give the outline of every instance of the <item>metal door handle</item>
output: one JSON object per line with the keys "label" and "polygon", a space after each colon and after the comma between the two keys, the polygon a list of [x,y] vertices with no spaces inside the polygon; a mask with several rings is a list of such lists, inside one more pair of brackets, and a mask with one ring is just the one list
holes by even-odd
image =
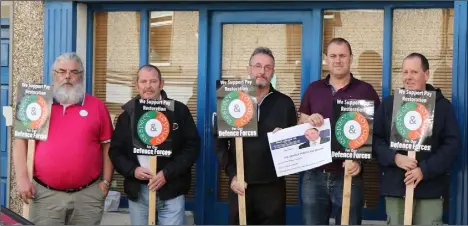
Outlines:
{"label": "metal door handle", "polygon": [[212,133],[215,137],[217,134],[217,128],[215,124],[216,122],[217,113],[215,112],[213,112],[212,115],[211,126],[212,124]]}

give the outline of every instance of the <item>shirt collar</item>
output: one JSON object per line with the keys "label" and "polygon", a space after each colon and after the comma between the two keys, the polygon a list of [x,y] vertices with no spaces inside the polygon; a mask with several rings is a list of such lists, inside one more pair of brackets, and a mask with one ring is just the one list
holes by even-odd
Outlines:
{"label": "shirt collar", "polygon": [[[86,94],[74,105],[84,106]],[[53,104],[60,104],[54,97],[53,99]]]}
{"label": "shirt collar", "polygon": [[308,141],[313,144],[316,143],[314,144],[319,144],[321,140],[321,137],[318,138],[314,141]]}
{"label": "shirt collar", "polygon": [[[351,72],[350,75],[350,81],[347,85],[343,87],[343,90],[345,90],[350,86],[357,80]],[[330,74],[328,74],[324,80],[326,86],[332,87],[332,86],[329,81],[330,81]]]}

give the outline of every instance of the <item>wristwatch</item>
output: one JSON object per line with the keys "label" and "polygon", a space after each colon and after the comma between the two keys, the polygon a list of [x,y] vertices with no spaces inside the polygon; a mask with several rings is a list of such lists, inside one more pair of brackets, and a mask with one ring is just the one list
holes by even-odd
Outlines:
{"label": "wristwatch", "polygon": [[105,179],[101,181],[108,187],[110,187],[110,183],[106,180]]}

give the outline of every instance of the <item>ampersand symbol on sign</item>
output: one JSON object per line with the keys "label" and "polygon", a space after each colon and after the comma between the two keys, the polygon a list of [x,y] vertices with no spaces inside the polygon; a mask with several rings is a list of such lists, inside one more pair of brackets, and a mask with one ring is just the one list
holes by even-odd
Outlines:
{"label": "ampersand symbol on sign", "polygon": [[234,107],[234,112],[240,112],[240,109],[238,104],[237,103]]}
{"label": "ampersand symbol on sign", "polygon": [[151,126],[151,131],[157,131],[156,126],[157,125],[153,124]]}
{"label": "ampersand symbol on sign", "polygon": [[349,133],[351,134],[355,134],[355,129],[353,125],[351,125],[349,129]]}
{"label": "ampersand symbol on sign", "polygon": [[416,121],[415,116],[411,116],[410,119],[409,123],[412,124],[416,124]]}

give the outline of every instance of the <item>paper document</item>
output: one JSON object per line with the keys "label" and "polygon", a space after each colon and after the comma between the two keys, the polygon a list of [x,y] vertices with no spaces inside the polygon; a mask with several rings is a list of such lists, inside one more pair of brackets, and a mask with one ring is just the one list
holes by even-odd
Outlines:
{"label": "paper document", "polygon": [[330,122],[327,117],[321,127],[313,127],[310,123],[306,123],[292,127],[280,130],[274,133],[273,132],[267,133],[268,137],[270,148],[276,171],[278,177],[292,174],[304,171],[318,167],[328,163],[332,162],[330,135],[331,135]]}

